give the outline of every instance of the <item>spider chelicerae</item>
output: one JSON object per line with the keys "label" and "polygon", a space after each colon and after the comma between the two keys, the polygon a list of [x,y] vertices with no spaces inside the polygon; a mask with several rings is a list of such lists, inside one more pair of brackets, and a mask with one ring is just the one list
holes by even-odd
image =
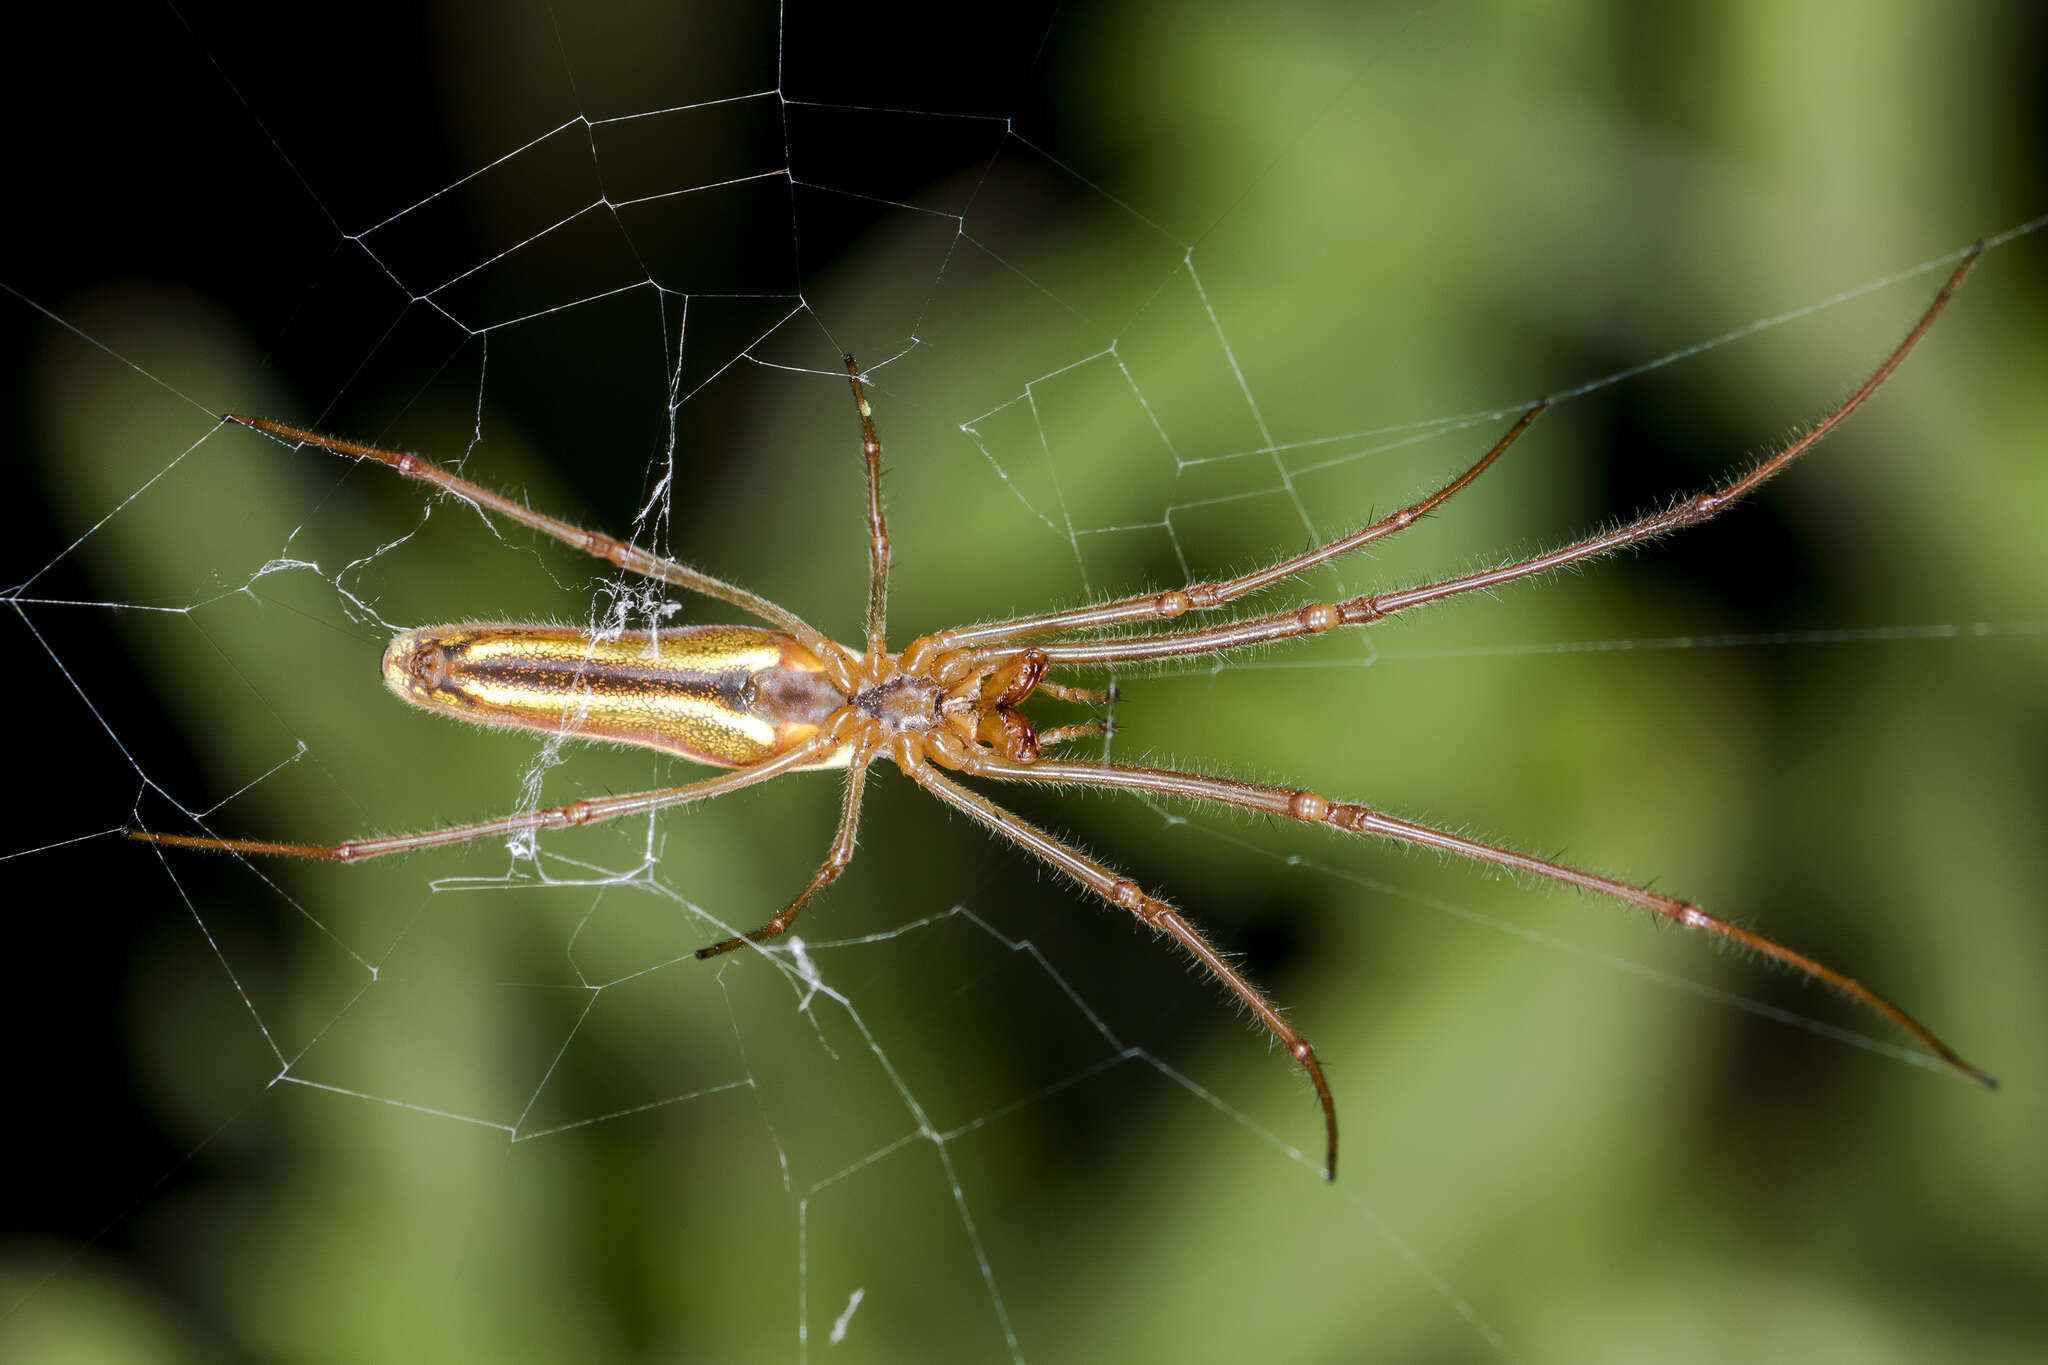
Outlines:
{"label": "spider chelicerae", "polygon": [[1045,757],[1054,746],[1109,731],[1106,719],[1040,731],[1020,708],[1035,692],[1086,705],[1108,705],[1114,694],[1061,682],[1057,673],[1228,653],[1337,629],[1364,627],[1430,603],[1589,561],[1711,518],[1776,474],[1827,435],[1883,383],[1931,327],[1976,262],[1982,244],[1968,252],[1910,332],[1866,382],[1810,430],[1737,479],[1626,524],[1545,553],[1426,584],[1176,629],[1155,624],[1214,611],[1407,528],[1471,484],[1535,421],[1547,404],[1533,406],[1470,468],[1422,500],[1318,547],[1231,579],[931,633],[892,653],[885,641],[890,545],[881,498],[880,447],[859,367],[845,357],[863,436],[871,572],[865,648],[841,646],[775,603],[674,561],[539,513],[418,458],[246,415],[223,419],[282,439],[380,463],[641,576],[732,604],[767,627],[705,626],[614,634],[532,625],[474,624],[408,630],[389,644],[382,665],[386,685],[409,703],[476,723],[643,746],[732,770],[709,780],[640,793],[605,796],[438,830],[317,845],[128,830],[130,837],[159,845],[345,862],[494,836],[574,826],[708,799],[806,769],[846,769],[842,812],[828,853],[805,887],[763,927],[699,950],[702,959],[780,936],[852,859],[868,767],[886,757],[922,789],[1173,939],[1247,1006],[1307,1073],[1324,1113],[1327,1178],[1336,1175],[1337,1115],[1315,1051],[1305,1037],[1178,910],[1105,865],[949,776],[1139,792],[1230,806],[1460,855],[1592,891],[1746,946],[1838,989],[1890,1020],[1950,1067],[1989,1089],[1996,1084],[1888,999],[1831,967],[1672,897],[1309,791],[1133,764]]}

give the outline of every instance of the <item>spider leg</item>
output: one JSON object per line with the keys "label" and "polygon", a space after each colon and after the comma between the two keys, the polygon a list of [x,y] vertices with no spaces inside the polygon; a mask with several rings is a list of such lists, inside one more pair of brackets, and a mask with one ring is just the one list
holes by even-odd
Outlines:
{"label": "spider leg", "polygon": [[852,354],[844,354],[842,358],[846,366],[862,429],[871,563],[867,631],[868,657],[871,663],[886,655],[886,611],[891,550],[881,498],[880,445],[859,369]]}
{"label": "spider leg", "polygon": [[123,831],[131,839],[160,846],[347,862],[531,830],[573,827],[708,799],[748,787],[801,767],[845,743],[845,724],[829,726],[807,741],[753,765],[692,784],[651,791],[583,799],[565,805],[413,834],[356,839],[329,846],[163,833],[132,829]]}
{"label": "spider leg", "polygon": [[[1097,665],[1152,660],[1226,651],[1316,634],[1340,626],[1366,626],[1427,603],[1470,592],[1490,590],[1517,580],[1539,576],[1582,562],[1612,555],[1620,550],[1708,520],[1753,491],[1824,438],[1884,382],[1925,335],[1974,266],[1982,249],[1981,243],[1969,251],[1910,332],[1862,386],[1810,430],[1747,473],[1710,492],[1682,500],[1670,508],[1548,552],[1481,571],[1403,589],[1362,595],[1336,604],[1314,603],[1291,610],[1200,629],[1079,642],[1049,642],[1039,647],[1051,665]],[[1003,656],[1006,650],[977,650],[966,659],[969,664]]]}
{"label": "spider leg", "polygon": [[1334,1180],[1337,1152],[1337,1123],[1333,1100],[1312,1046],[1262,993],[1231,966],[1177,910],[1047,832],[943,776],[926,758],[917,735],[898,735],[892,755],[907,776],[937,798],[1083,884],[1109,902],[1132,913],[1146,925],[1174,939],[1250,1009],[1309,1076],[1323,1111],[1326,1128],[1326,1179]]}
{"label": "spider leg", "polygon": [[1734,941],[1830,985],[1896,1024],[1947,1065],[1986,1089],[1996,1089],[1996,1080],[1968,1063],[1909,1014],[1876,991],[1813,958],[1705,912],[1695,905],[1592,873],[1374,811],[1362,805],[1329,801],[1317,793],[1183,772],[1086,761],[1049,761],[1025,765],[960,748],[963,752],[942,754],[941,759],[969,774],[1007,780],[1149,792],[1187,799],[1208,801],[1437,850],[1549,879],[1629,903],[1687,928],[1702,929]]}
{"label": "spider leg", "polygon": [[[853,857],[867,768],[877,747],[877,731],[868,726],[856,738],[843,796],[841,818],[827,856],[804,889],[777,915],[760,928],[696,951],[700,960],[727,953],[749,943],[759,944],[784,934],[811,899],[838,878]],[[870,667],[886,656],[886,607],[891,550],[881,498],[880,446],[859,368],[852,354],[842,354],[862,429],[871,564],[867,628],[868,660]]]}
{"label": "spider leg", "polygon": [[1549,407],[1547,399],[1528,410],[1490,450],[1464,472],[1422,500],[1323,545],[1219,584],[1190,584],[1176,591],[1143,595],[1052,613],[948,630],[916,642],[906,654],[906,667],[952,649],[1002,644],[1029,637],[1141,621],[1173,618],[1191,610],[1208,610],[1300,574],[1379,539],[1396,534],[1426,516],[1478,478]]}
{"label": "spider leg", "polygon": [[1107,718],[1093,721],[1058,727],[1037,732],[1037,738],[1042,748],[1086,738],[1106,736],[1114,733],[1114,726]]}
{"label": "spider leg", "polygon": [[481,508],[487,509],[630,572],[731,604],[795,637],[831,668],[840,654],[821,634],[787,610],[747,590],[609,536],[584,529],[535,511],[419,457],[329,436],[265,418],[228,413],[222,420],[284,439],[387,465],[406,477],[429,483]]}
{"label": "spider leg", "polygon": [[1042,679],[1036,684],[1035,691],[1063,700],[1086,705],[1112,706],[1119,699],[1117,689],[1113,686],[1103,689],[1087,689],[1069,686],[1049,679]]}
{"label": "spider leg", "polygon": [[779,913],[759,929],[698,950],[694,955],[700,960],[720,955],[749,943],[760,944],[786,932],[794,920],[812,898],[838,878],[850,862],[854,853],[867,767],[874,754],[876,742],[871,728],[856,739],[844,789],[841,815],[835,836],[825,859],[804,889]]}

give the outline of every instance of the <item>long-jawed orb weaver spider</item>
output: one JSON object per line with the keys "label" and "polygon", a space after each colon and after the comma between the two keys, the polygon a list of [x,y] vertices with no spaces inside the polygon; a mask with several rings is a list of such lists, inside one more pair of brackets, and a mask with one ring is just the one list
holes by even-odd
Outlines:
{"label": "long-jawed orb weaver spider", "polygon": [[487,624],[421,628],[397,636],[383,654],[384,682],[407,702],[476,723],[643,746],[733,770],[708,780],[652,791],[594,798],[440,830],[319,845],[128,831],[129,837],[160,845],[346,862],[497,835],[574,826],[709,799],[803,769],[846,768],[842,813],[826,858],[797,896],[761,928],[699,950],[702,959],[778,937],[852,859],[868,766],[886,756],[923,789],[1174,940],[1245,1004],[1307,1073],[1324,1113],[1327,1179],[1335,1179],[1338,1128],[1332,1098],[1311,1043],[1175,909],[1101,863],[945,775],[1132,791],[1217,803],[1448,852],[1572,885],[1723,936],[1835,987],[1896,1024],[1947,1065],[1988,1089],[1997,1085],[1891,1001],[1833,968],[1672,897],[1307,791],[1111,761],[1045,760],[1045,748],[1109,731],[1106,719],[1039,731],[1019,708],[1035,691],[1086,704],[1107,704],[1112,694],[1055,682],[1052,671],[1213,655],[1379,621],[1429,603],[1596,559],[1712,517],[1786,467],[1836,427],[1887,379],[1927,332],[1976,262],[1981,243],[1966,255],[1910,332],[1863,385],[1805,434],[1718,489],[1546,553],[1426,584],[1185,629],[1103,635],[1103,629],[1211,611],[1407,528],[1475,481],[1548,406],[1532,407],[1470,468],[1419,502],[1311,550],[1235,578],[924,635],[896,654],[884,642],[890,549],[880,491],[880,448],[859,368],[845,357],[863,435],[870,555],[866,648],[840,646],[777,604],[673,561],[533,511],[421,459],[249,416],[223,418],[288,441],[378,462],[637,574],[734,605],[771,627],[705,626],[610,635],[556,627]]}

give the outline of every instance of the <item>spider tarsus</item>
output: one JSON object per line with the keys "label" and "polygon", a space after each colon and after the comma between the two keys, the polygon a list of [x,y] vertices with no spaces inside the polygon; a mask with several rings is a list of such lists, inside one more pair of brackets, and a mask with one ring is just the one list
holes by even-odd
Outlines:
{"label": "spider tarsus", "polygon": [[1937,1056],[1946,1065],[1987,1092],[1997,1092],[2002,1088],[1996,1078],[1968,1063],[1950,1049],[1940,1045],[1937,1050]]}
{"label": "spider tarsus", "polygon": [[1963,252],[1957,269],[1944,284],[1938,296],[1936,307],[1944,306],[1960,286],[1963,277],[1972,269],[1977,258],[1981,256],[1986,248],[1986,240],[1980,238]]}

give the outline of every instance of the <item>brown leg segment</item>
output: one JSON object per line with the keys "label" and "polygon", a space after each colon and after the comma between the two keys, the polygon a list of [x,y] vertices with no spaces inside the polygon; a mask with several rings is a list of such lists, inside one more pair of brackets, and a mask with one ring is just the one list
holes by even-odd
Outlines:
{"label": "brown leg segment", "polygon": [[1512,445],[1548,406],[1547,400],[1527,411],[1487,453],[1456,478],[1420,501],[1324,545],[1219,584],[1191,584],[1179,590],[1138,596],[1054,613],[944,631],[916,642],[905,653],[905,668],[920,665],[942,653],[959,648],[983,648],[1025,638],[1142,621],[1174,618],[1192,610],[1210,610],[1330,561],[1374,541],[1396,534],[1436,509],[1475,480]]}
{"label": "brown leg segment", "polygon": [[886,654],[886,615],[891,549],[881,497],[880,445],[858,366],[850,353],[842,357],[847,368],[863,434],[863,451],[867,496],[867,517],[870,540],[870,589],[867,622],[868,658],[871,666]]}
{"label": "brown leg segment", "polygon": [[[416,456],[332,437],[265,418],[231,414],[221,420],[257,430],[278,438],[384,464],[407,477],[439,487],[457,497],[539,531],[548,536],[633,573],[729,603],[793,636],[834,670],[840,663],[840,652],[817,631],[790,612],[746,590],[598,532],[592,532],[535,511]],[[833,676],[834,684],[850,684],[852,678]]]}
{"label": "brown leg segment", "polygon": [[757,784],[798,768],[844,743],[843,727],[832,726],[792,749],[748,767],[693,784],[645,792],[586,799],[559,806],[420,833],[353,840],[331,846],[160,833],[132,829],[124,831],[128,838],[160,846],[347,862],[531,830],[573,827],[708,799]]}
{"label": "brown leg segment", "polygon": [[1079,761],[1059,761],[1019,764],[975,754],[960,764],[964,772],[998,779],[1138,791],[1212,802],[1431,848],[1556,881],[1629,903],[1688,928],[1702,929],[1741,944],[1834,987],[1894,1023],[1954,1070],[1987,1089],[1996,1089],[1996,1080],[1968,1063],[1918,1021],[1876,991],[1819,961],[1716,917],[1691,904],[1592,873],[1376,812],[1362,805],[1332,802],[1313,792],[1168,770]]}
{"label": "brown leg segment", "polygon": [[700,960],[723,954],[749,943],[760,944],[783,934],[813,897],[837,879],[851,861],[855,848],[867,767],[874,754],[873,735],[865,732],[856,740],[844,790],[841,816],[833,842],[825,859],[808,884],[794,900],[764,926],[748,933],[698,950],[694,955]]}
{"label": "brown leg segment", "polygon": [[[1414,587],[1364,595],[1335,604],[1314,603],[1280,612],[1199,629],[1068,643],[1051,641],[1039,647],[1051,665],[1102,665],[1217,653],[1317,634],[1339,626],[1365,626],[1431,602],[1557,571],[1704,522],[1744,497],[1818,443],[1884,383],[1928,331],[1977,262],[1981,246],[1966,255],[1913,328],[1865,383],[1802,437],[1790,443],[1754,469],[1713,491],[1686,499],[1671,508],[1549,552],[1485,570]],[[975,651],[970,662],[1002,651]]]}
{"label": "brown leg segment", "polygon": [[1005,837],[1180,944],[1218,980],[1250,1008],[1255,1015],[1308,1074],[1324,1114],[1326,1130],[1326,1179],[1334,1180],[1337,1154],[1337,1122],[1332,1098],[1313,1047],[1258,989],[1237,972],[1174,907],[1146,894],[1142,889],[1032,824],[946,778],[926,761],[915,737],[899,735],[894,755],[905,773],[927,791],[999,835]]}

